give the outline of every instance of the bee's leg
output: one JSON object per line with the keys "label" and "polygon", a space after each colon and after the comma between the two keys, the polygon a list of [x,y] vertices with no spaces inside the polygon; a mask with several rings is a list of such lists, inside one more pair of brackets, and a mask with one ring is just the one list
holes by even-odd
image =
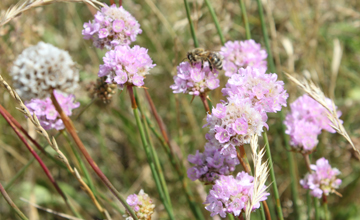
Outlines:
{"label": "bee's leg", "polygon": [[213,66],[211,62],[210,63],[210,59],[207,59],[208,65],[209,63],[209,67],[212,73],[213,70]]}
{"label": "bee's leg", "polygon": [[204,60],[202,58],[201,61],[201,71],[203,68]]}

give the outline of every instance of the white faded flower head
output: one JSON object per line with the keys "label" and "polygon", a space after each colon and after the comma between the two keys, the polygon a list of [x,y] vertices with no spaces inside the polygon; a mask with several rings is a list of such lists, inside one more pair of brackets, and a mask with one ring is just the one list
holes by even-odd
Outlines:
{"label": "white faded flower head", "polygon": [[39,42],[37,45],[26,48],[18,57],[14,63],[10,73],[13,79],[15,89],[23,99],[28,100],[35,98],[43,99],[50,96],[50,92],[54,89],[67,93],[73,93],[73,90],[77,87],[79,79],[79,74],[72,59],[67,51],[62,50],[50,44]]}

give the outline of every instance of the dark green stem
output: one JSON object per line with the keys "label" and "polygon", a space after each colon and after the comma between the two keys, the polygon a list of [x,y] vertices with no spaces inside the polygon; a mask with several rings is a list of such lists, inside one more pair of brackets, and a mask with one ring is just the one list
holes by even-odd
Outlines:
{"label": "dark green stem", "polygon": [[245,26],[246,35],[246,39],[251,39],[251,35],[248,21],[246,10],[244,2],[244,0],[239,0],[242,16],[243,22]]}
{"label": "dark green stem", "polygon": [[315,220],[320,220],[319,211],[319,205],[318,198],[314,197],[314,202],[315,216]]}
{"label": "dark green stem", "polygon": [[225,43],[225,39],[222,33],[217,17],[211,4],[209,0],[205,0],[205,2],[208,8],[214,22],[218,33],[220,38],[220,40],[223,46]]}
{"label": "dark green stem", "polygon": [[269,161],[270,175],[272,182],[273,189],[276,202],[276,206],[278,214],[280,220],[283,220],[283,215],[281,206],[280,199],[278,191],[277,184],[274,171],[272,159],[271,153],[267,136],[267,132],[263,132],[264,142],[265,140],[266,153]]}
{"label": "dark green stem", "polygon": [[194,43],[194,45],[196,48],[200,46],[199,45],[196,35],[194,25],[192,20],[191,17],[190,9],[189,4],[187,0],[184,0],[185,7],[187,15],[188,20],[189,22],[191,33]]}
{"label": "dark green stem", "polygon": [[312,209],[311,204],[311,196],[309,192],[309,191],[308,189],[306,193],[307,209],[307,216],[308,218],[306,219],[311,220],[311,207]]}

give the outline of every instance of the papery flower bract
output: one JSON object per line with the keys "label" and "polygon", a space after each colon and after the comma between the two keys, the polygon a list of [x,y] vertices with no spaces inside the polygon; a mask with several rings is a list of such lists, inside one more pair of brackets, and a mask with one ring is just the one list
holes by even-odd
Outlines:
{"label": "papery flower bract", "polygon": [[211,183],[215,180],[222,175],[228,175],[235,170],[235,166],[239,164],[237,157],[233,157],[230,155],[224,155],[220,153],[221,149],[208,143],[205,145],[205,149],[203,153],[199,153],[198,150],[195,155],[189,155],[187,160],[195,166],[188,169],[187,173],[189,178],[194,181],[198,179],[203,182],[207,183]]}
{"label": "papery flower bract", "polygon": [[[209,204],[204,208],[211,212],[211,216],[214,216],[218,214],[223,218],[225,218],[227,213],[233,214],[235,216],[239,216],[241,212],[246,210],[247,202],[251,198],[253,190],[253,177],[243,171],[237,174],[236,179],[232,176],[220,176],[218,180],[215,180],[215,183],[208,195],[204,204]],[[259,201],[265,201],[269,193],[265,192]],[[254,210],[260,207],[260,203],[254,205],[253,210]]]}
{"label": "papery flower bract", "polygon": [[173,77],[175,84],[170,86],[174,93],[186,93],[197,96],[208,91],[215,89],[220,86],[220,82],[218,78],[218,73],[215,69],[212,73],[207,63],[208,62],[204,63],[203,69],[201,69],[201,63],[197,63],[192,66],[189,62],[181,62],[177,68],[177,75]]}
{"label": "papery flower bract", "polygon": [[261,45],[256,43],[252,38],[251,40],[239,41],[229,41],[224,44],[226,45],[222,47],[220,54],[224,56],[223,63],[223,68],[225,71],[225,75],[229,77],[237,72],[238,69],[242,67],[245,68],[249,66],[266,69],[267,65],[266,57],[267,59],[267,54],[265,50],[261,49]]}
{"label": "papery flower bract", "polygon": [[155,66],[152,62],[152,60],[148,54],[146,49],[136,45],[132,49],[128,46],[118,46],[113,50],[108,51],[103,58],[104,65],[100,65],[98,76],[100,77],[107,76],[106,82],[111,83],[116,83],[119,89],[123,89],[124,85],[134,85],[140,87],[144,85],[144,81],[145,76],[149,74],[149,70]]}
{"label": "papery flower bract", "polygon": [[[290,105],[291,112],[287,114],[286,118],[284,122],[287,128],[285,133],[290,136],[290,143],[292,147],[298,150],[303,153],[308,153],[314,150],[318,142],[317,137],[321,132],[322,129],[329,131],[327,132],[335,133],[335,130],[331,126],[331,121],[327,118],[328,111],[323,106],[313,99],[307,95],[303,95],[291,104]],[[329,98],[327,100],[329,108],[332,108],[332,102]],[[338,117],[342,114],[338,111]],[[343,122],[339,119],[340,123]]]}
{"label": "papery flower bract", "polygon": [[142,33],[140,26],[136,19],[128,12],[122,6],[118,7],[114,4],[110,7],[105,4],[105,5],[95,16],[94,20],[84,24],[84,28],[82,32],[84,39],[92,39],[95,47],[102,49],[104,48],[111,49],[119,45],[130,45],[130,43],[136,40],[136,36]]}
{"label": "papery flower bract", "polygon": [[[255,134],[260,136],[264,126],[268,127],[266,123],[267,118],[266,114],[262,108],[255,108],[252,104],[250,99],[234,96],[227,100],[230,102],[227,105],[219,104],[213,109],[213,113],[207,115],[207,124],[203,125],[209,127],[209,131],[206,136],[206,139],[215,146],[216,142],[222,147],[221,153],[226,154],[226,151],[230,150],[231,154],[234,154],[233,147],[250,143],[251,135]],[[236,150],[234,156],[236,156]]]}
{"label": "papery flower bract", "polygon": [[[138,195],[134,194],[128,196],[126,200],[126,201],[134,211],[139,220],[151,220],[151,216],[154,212],[155,206],[155,204],[153,204],[152,199],[141,189]],[[133,218],[128,214],[130,213],[127,213],[123,216],[126,217],[126,220],[133,220]]]}
{"label": "papery flower bract", "polygon": [[10,74],[12,77],[14,83],[14,87],[21,98],[25,100],[35,99],[33,98],[43,99],[50,96],[50,94],[55,88],[55,90],[67,93],[73,93],[75,88],[78,86],[79,76],[78,70],[76,69],[75,64],[67,51],[62,50],[50,44],[39,42],[37,45],[26,48],[17,58],[12,67]]}
{"label": "papery flower bract", "polygon": [[267,112],[276,112],[281,110],[282,106],[287,106],[286,102],[288,95],[284,89],[284,85],[283,81],[277,81],[277,74],[272,73],[268,74],[265,73],[266,69],[260,68],[247,67],[246,69],[240,68],[237,73],[232,75],[227,82],[226,87],[222,89],[223,95],[231,97],[235,95],[250,99],[254,106],[259,105]]}
{"label": "papery flower bract", "polygon": [[[50,98],[44,99],[32,99],[31,101],[25,102],[26,107],[29,109],[30,113],[36,115],[42,127],[47,130],[54,128],[58,130],[64,129],[64,125]],[[72,95],[63,94],[55,90],[54,93],[57,100],[64,112],[68,116],[72,116],[72,110],[80,106],[80,102],[74,103],[75,97]]]}
{"label": "papery flower bract", "polygon": [[316,161],[316,165],[310,165],[310,167],[314,172],[305,174],[304,179],[300,180],[300,184],[306,189],[310,189],[311,193],[314,197],[321,198],[324,193],[327,196],[335,191],[335,189],[338,189],[341,183],[341,179],[337,179],[336,176],[340,174],[340,171],[336,168],[332,168],[329,163],[325,158],[321,158]]}

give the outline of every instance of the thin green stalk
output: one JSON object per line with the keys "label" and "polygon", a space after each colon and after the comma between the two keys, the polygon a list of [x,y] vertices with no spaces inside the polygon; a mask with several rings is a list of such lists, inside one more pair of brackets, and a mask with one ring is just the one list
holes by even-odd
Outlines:
{"label": "thin green stalk", "polygon": [[90,188],[96,198],[96,193],[97,193],[94,185],[90,175],[85,165],[78,152],[75,148],[70,139],[65,131],[61,131],[62,135],[64,136],[71,148],[73,153],[75,156],[77,160],[80,165],[80,167],[85,176],[86,179],[88,183]]}
{"label": "thin green stalk", "polygon": [[311,207],[312,209],[311,202],[311,196],[309,192],[309,191],[308,189],[306,193],[307,209],[307,214],[308,220],[311,220]]}
{"label": "thin green stalk", "polygon": [[112,208],[114,208],[118,212],[123,215],[125,214],[125,212],[119,208],[119,206],[112,201],[111,200],[110,201],[108,197],[101,193],[99,193],[99,196],[103,199],[108,203],[110,204]]}
{"label": "thin green stalk", "polygon": [[260,211],[261,214],[261,220],[266,220],[264,208],[262,203],[260,204],[261,206],[260,205],[261,213]]}
{"label": "thin green stalk", "polygon": [[325,216],[325,220],[329,220],[330,219],[329,214],[327,199],[327,196],[323,194],[323,198],[322,196],[323,201],[323,205]]}
{"label": "thin green stalk", "polygon": [[0,184],[0,191],[4,198],[10,206],[22,220],[28,220],[28,219],[21,211],[11,199],[4,188],[3,187],[1,183]]}
{"label": "thin green stalk", "polygon": [[[35,160],[35,159],[36,158],[32,157],[25,166],[20,169],[5,186],[5,190],[9,190],[14,183],[25,171]],[[41,152],[37,153],[40,155]]]}
{"label": "thin green stalk", "polygon": [[[294,207],[294,214],[296,219],[299,220],[300,218],[300,211],[299,207],[298,198],[297,184],[295,167],[293,155],[290,151],[289,140],[288,142],[288,137],[285,133],[286,128],[284,124],[280,123],[283,125],[281,125],[283,137],[284,137],[287,157],[288,158],[290,174],[291,182],[291,189]],[[269,67],[270,72],[274,73],[277,71],[276,70],[272,56],[266,25],[261,1],[257,0],[259,14],[264,40],[268,55],[268,59]],[[284,113],[283,111],[280,111],[280,116],[281,122],[282,122],[283,122],[285,118]]]}
{"label": "thin green stalk", "polygon": [[265,141],[266,153],[269,161],[270,175],[272,182],[273,189],[276,202],[276,206],[278,214],[280,220],[283,220],[283,215],[281,206],[280,199],[278,191],[277,184],[275,176],[275,172],[274,172],[272,159],[270,149],[268,140],[266,132],[263,132],[264,140]]}
{"label": "thin green stalk", "polygon": [[167,201],[171,210],[172,210],[172,206],[170,197],[165,179],[162,168],[159,161],[158,156],[152,143],[149,131],[149,127],[145,118],[145,115],[142,108],[141,104],[138,100],[136,89],[134,89],[134,95],[138,105],[138,108],[142,116],[142,122],[144,126],[145,130],[145,134],[149,144],[151,151],[152,157],[155,163],[155,166],[159,175],[161,184],[164,191],[165,197],[165,198]]}
{"label": "thin green stalk", "polygon": [[228,214],[227,216],[229,220],[235,220],[234,216],[232,215],[234,214]]}
{"label": "thin green stalk", "polygon": [[244,2],[244,0],[239,0],[242,16],[245,27],[246,35],[246,39],[251,39],[250,29],[249,26],[246,10]]}
{"label": "thin green stalk", "polygon": [[156,170],[154,162],[152,160],[151,153],[146,137],[144,129],[142,124],[134,95],[132,86],[128,86],[128,89],[132,105],[133,111],[136,121],[140,134],[146,156],[156,185],[158,191],[160,196],[160,198],[163,203],[168,214],[170,219],[174,219],[174,216],[170,207],[165,198],[164,193],[162,189],[157,170]]}
{"label": "thin green stalk", "polygon": [[205,0],[207,6],[212,17],[216,27],[218,33],[220,38],[220,40],[223,46],[225,43],[225,39],[222,33],[217,17],[211,4],[209,0]]}
{"label": "thin green stalk", "polygon": [[195,32],[193,21],[191,20],[191,16],[189,4],[187,0],[184,0],[185,7],[187,15],[188,20],[189,22],[191,33],[194,43],[194,45],[196,48],[200,46],[199,45]]}
{"label": "thin green stalk", "polygon": [[314,197],[314,202],[315,216],[315,220],[320,220],[319,211],[319,207],[318,198]]}

